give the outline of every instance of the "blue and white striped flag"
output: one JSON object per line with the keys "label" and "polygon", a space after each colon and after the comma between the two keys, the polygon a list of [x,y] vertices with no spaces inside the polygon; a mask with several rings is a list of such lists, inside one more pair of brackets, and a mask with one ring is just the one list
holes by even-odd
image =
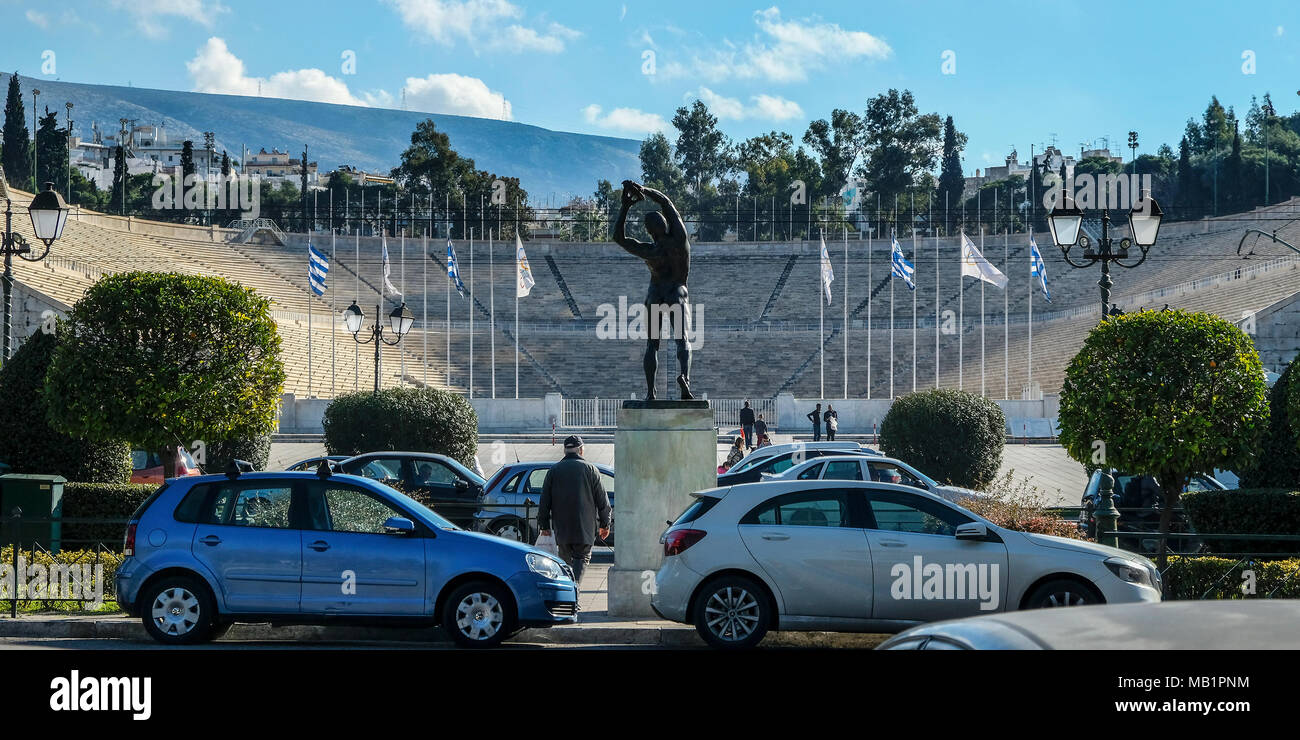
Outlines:
{"label": "blue and white striped flag", "polygon": [[1030,240],[1031,254],[1031,276],[1038,276],[1045,300],[1050,303],[1051,301],[1050,294],[1046,282],[1046,267],[1033,237],[1031,236]]}
{"label": "blue and white striped flag", "polygon": [[915,290],[914,276],[915,268],[905,257],[895,237],[891,237],[891,273],[892,277],[902,278],[905,282],[910,290]]}
{"label": "blue and white striped flag", "polygon": [[329,269],[329,262],[326,256],[309,243],[308,245],[309,255],[308,276],[311,289],[318,297],[325,293],[327,276]]}
{"label": "blue and white striped flag", "polygon": [[449,278],[453,281],[458,294],[463,298],[465,295],[465,287],[459,275],[458,264],[451,239],[447,239],[447,269]]}

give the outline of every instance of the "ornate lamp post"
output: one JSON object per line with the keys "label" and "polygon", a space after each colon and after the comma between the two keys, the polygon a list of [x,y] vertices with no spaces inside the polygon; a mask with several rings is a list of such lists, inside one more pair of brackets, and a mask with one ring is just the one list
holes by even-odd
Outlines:
{"label": "ornate lamp post", "polygon": [[35,252],[23,236],[14,232],[12,228],[12,204],[2,172],[0,169],[0,195],[5,201],[5,228],[0,245],[4,260],[3,279],[3,349],[0,362],[7,361],[11,352],[12,333],[11,329],[13,276],[12,269],[12,257],[16,255],[25,261],[36,262],[43,260],[48,254],[52,243],[60,237],[68,219],[69,207],[55,190],[53,182],[46,182],[44,191],[35,196],[29,206],[29,213],[36,238],[45,244],[45,248],[39,255],[33,256]]}
{"label": "ornate lamp post", "polygon": [[[1111,290],[1110,263],[1130,269],[1143,263],[1156,240],[1163,213],[1157,202],[1144,190],[1141,198],[1133,207],[1128,216],[1132,237],[1121,238],[1116,246],[1109,234],[1109,210],[1102,209],[1102,228],[1100,241],[1095,250],[1088,237],[1080,233],[1084,214],[1068,195],[1049,214],[1048,221],[1053,240],[1060,250],[1067,263],[1076,268],[1086,268],[1100,262],[1102,266],[1102,274],[1098,284],[1101,293],[1102,321],[1107,317]],[[1129,248],[1136,243],[1142,253],[1136,262],[1126,263],[1129,258]],[[1082,247],[1082,262],[1076,262],[1069,253],[1076,244]]]}
{"label": "ornate lamp post", "polygon": [[360,339],[359,334],[363,327],[364,319],[363,313],[355,301],[344,311],[344,318],[347,329],[353,336],[355,341],[359,344],[373,343],[375,348],[374,355],[374,392],[380,391],[381,365],[381,345],[397,346],[412,328],[414,316],[404,302],[389,314],[389,333],[397,337],[391,341],[384,338],[385,328],[380,322],[380,306],[376,304],[376,316],[374,324],[369,330],[369,337],[365,340]]}

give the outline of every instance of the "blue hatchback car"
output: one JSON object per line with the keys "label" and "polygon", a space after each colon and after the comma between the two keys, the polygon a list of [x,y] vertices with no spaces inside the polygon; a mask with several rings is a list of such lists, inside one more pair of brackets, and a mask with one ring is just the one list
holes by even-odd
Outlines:
{"label": "blue hatchback car", "polygon": [[567,564],[540,550],[493,536],[462,530],[404,494],[368,478],[337,473],[329,462],[316,472],[230,473],[169,480],[140,506],[129,522],[125,540],[125,559],[117,573],[118,604],[129,614],[140,617],[152,638],[166,644],[194,644],[219,637],[236,621],[258,621],[276,624],[441,624],[461,647],[492,647],[520,629],[576,622],[577,591]]}

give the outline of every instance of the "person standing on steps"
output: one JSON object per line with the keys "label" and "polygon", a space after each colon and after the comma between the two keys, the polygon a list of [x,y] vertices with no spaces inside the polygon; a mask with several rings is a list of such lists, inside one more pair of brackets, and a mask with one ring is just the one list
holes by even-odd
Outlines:
{"label": "person standing on steps", "polygon": [[813,428],[813,441],[817,442],[821,440],[822,421],[822,406],[818,402],[814,411],[810,412],[806,417],[812,422]]}

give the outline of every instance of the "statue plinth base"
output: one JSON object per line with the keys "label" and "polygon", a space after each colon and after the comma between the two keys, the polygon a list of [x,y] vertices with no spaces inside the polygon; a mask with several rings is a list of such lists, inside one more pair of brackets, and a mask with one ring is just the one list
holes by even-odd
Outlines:
{"label": "statue plinth base", "polygon": [[712,409],[706,400],[666,401],[625,401],[620,409],[615,437],[616,507],[615,563],[608,575],[608,611],[611,616],[654,618],[650,605],[655,575],[664,557],[659,539],[668,522],[682,513],[692,502],[691,492],[716,486],[717,436]]}

